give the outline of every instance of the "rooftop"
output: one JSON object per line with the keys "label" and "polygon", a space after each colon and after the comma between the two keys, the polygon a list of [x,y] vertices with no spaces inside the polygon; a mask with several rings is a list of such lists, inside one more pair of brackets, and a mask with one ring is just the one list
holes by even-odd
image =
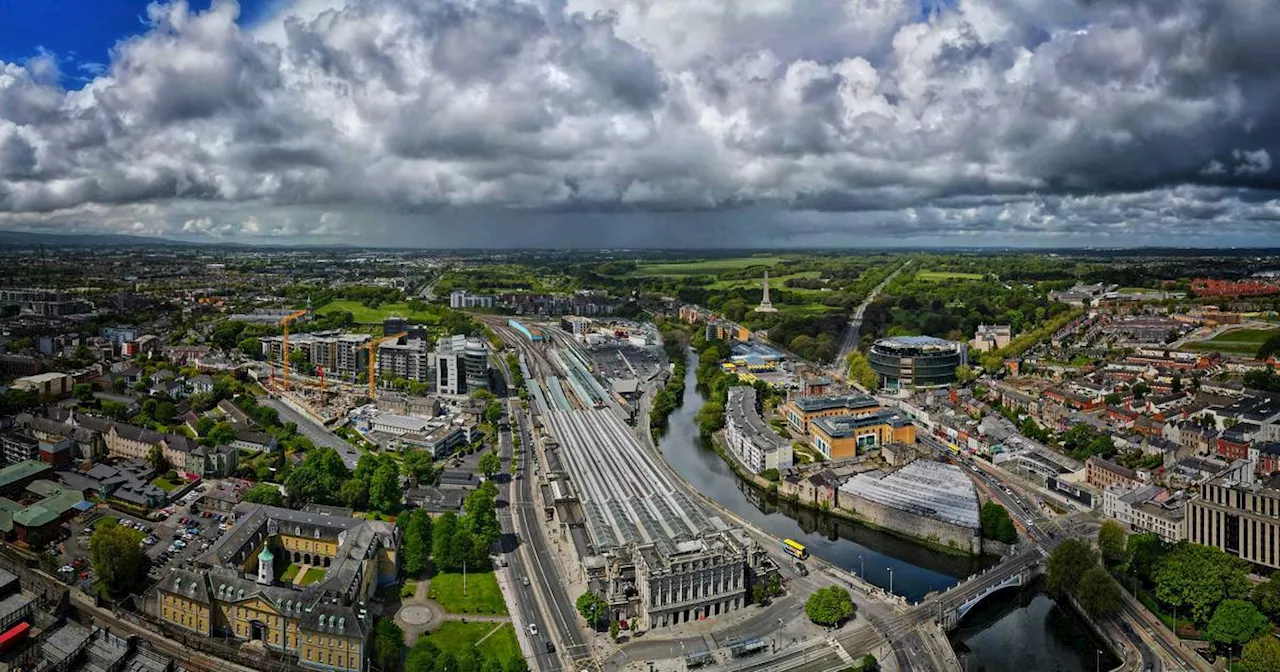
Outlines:
{"label": "rooftop", "polygon": [[894,508],[976,530],[979,526],[979,508],[977,492],[964,470],[957,466],[922,460],[917,460],[886,476],[883,472],[875,471],[855,475],[840,487],[841,491]]}

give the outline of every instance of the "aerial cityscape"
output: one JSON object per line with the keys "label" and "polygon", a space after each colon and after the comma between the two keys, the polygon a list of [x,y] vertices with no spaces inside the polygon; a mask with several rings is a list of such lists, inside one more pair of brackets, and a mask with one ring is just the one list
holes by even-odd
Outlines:
{"label": "aerial cityscape", "polygon": [[27,672],[1280,672],[1280,183],[1271,156],[1280,149],[1279,12],[1261,0],[928,0],[731,2],[727,0],[65,0],[0,3],[0,671]]}

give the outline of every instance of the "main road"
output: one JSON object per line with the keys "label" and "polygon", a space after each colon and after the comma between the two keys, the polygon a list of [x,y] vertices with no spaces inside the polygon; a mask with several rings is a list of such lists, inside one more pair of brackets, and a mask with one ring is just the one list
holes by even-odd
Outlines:
{"label": "main road", "polygon": [[911,264],[910,259],[896,269],[876,286],[871,291],[861,304],[855,309],[848,322],[842,340],[840,350],[836,358],[832,363],[831,368],[840,378],[844,378],[847,368],[844,363],[856,347],[860,337],[860,330],[864,313],[867,308],[890,281]]}

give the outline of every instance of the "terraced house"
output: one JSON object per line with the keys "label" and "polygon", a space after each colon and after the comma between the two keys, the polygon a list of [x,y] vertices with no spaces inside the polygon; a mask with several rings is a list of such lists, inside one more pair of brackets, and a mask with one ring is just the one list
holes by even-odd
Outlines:
{"label": "terraced house", "polygon": [[392,524],[245,503],[236,507],[237,524],[192,566],[172,570],[148,595],[159,618],[172,626],[210,637],[229,637],[298,656],[299,665],[313,669],[364,672],[367,668],[365,651],[374,621],[366,602],[380,585],[395,583],[398,570],[399,533]]}

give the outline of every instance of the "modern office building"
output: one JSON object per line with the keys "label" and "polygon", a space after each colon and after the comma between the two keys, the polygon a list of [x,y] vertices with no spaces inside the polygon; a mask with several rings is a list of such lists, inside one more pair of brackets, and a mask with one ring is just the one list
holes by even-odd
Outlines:
{"label": "modern office building", "polygon": [[879,375],[881,388],[893,391],[915,388],[943,387],[955,383],[957,367],[967,364],[967,344],[925,336],[906,336],[881,339],[872,346],[869,357],[870,366]]}
{"label": "modern office building", "polygon": [[1215,547],[1252,563],[1261,575],[1280,568],[1280,477],[1256,478],[1254,465],[1247,460],[1238,460],[1200,486],[1200,496],[1188,502],[1184,523],[1186,538],[1193,543]]}
{"label": "modern office building", "polygon": [[[299,666],[328,671],[363,672],[369,669],[368,647],[374,618],[367,605],[378,588],[397,582],[399,535],[393,524],[244,503],[235,507],[235,525],[190,566],[172,569],[144,598],[156,615],[171,625],[205,637],[227,638],[239,642],[257,641],[268,650],[298,657]],[[307,581],[284,581],[281,572],[291,564],[309,566]],[[316,580],[309,577],[314,571],[324,574]]]}
{"label": "modern office building", "polygon": [[830,459],[847,459],[855,457],[860,453],[891,443],[911,444],[915,442],[914,424],[908,418],[887,409],[855,415],[823,417],[812,420],[809,434],[815,447]]}
{"label": "modern office building", "polygon": [[78,314],[88,311],[88,305],[67,292],[58,290],[31,288],[19,288],[15,289],[0,289],[0,305],[17,305],[21,314],[42,317],[59,317]]}
{"label": "modern office building", "polygon": [[874,412],[881,408],[880,403],[874,398],[868,395],[856,394],[830,394],[807,396],[794,396],[781,407],[780,412],[786,419],[791,428],[801,434],[809,434],[810,423],[817,418],[860,414]]}
{"label": "modern office building", "polygon": [[750,386],[737,386],[729,390],[725,412],[725,440],[729,448],[748,469],[757,474],[769,469],[780,470],[793,465],[793,451],[791,443],[777,434],[763,421],[757,408],[757,397],[755,388]]}
{"label": "modern office building", "polygon": [[439,340],[436,351],[433,357],[436,373],[437,393],[447,396],[464,396],[481,389],[487,390],[490,386],[490,371],[488,359],[488,344],[483,338],[455,335],[443,337]]}

